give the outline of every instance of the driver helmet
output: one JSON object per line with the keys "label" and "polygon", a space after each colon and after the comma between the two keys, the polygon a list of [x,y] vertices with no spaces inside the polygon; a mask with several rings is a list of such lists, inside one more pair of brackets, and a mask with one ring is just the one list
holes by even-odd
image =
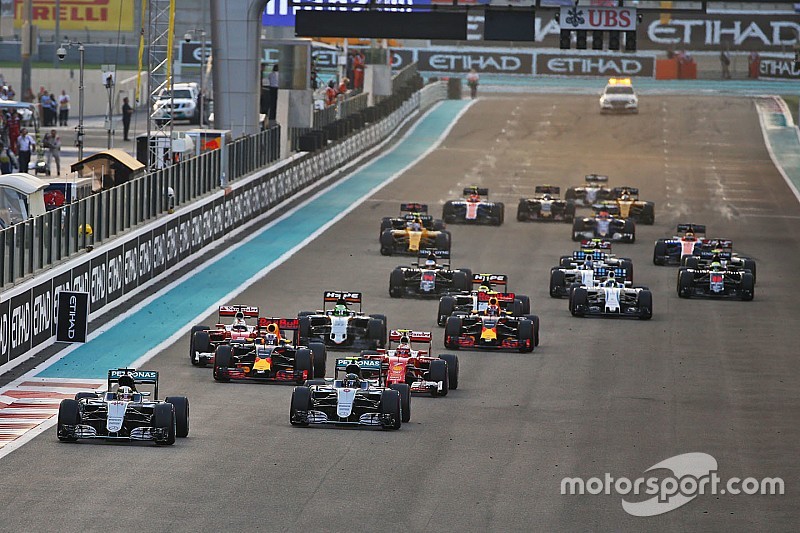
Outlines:
{"label": "driver helmet", "polygon": [[242,328],[246,328],[247,324],[244,315],[242,311],[236,313],[234,318],[233,329],[237,330],[241,330]]}
{"label": "driver helmet", "polygon": [[279,338],[275,333],[266,333],[263,338],[264,342],[262,343],[266,345],[274,346],[278,344]]}
{"label": "driver helmet", "polygon": [[395,353],[396,356],[407,357],[411,356],[411,350],[409,345],[407,344],[401,344],[396,348]]}
{"label": "driver helmet", "polygon": [[481,197],[480,196],[480,195],[474,192],[472,194],[471,192],[468,198],[468,201],[471,202],[475,203],[476,202],[480,202]]}
{"label": "driver helmet", "polygon": [[495,298],[487,307],[485,311],[485,316],[500,316],[500,308]]}
{"label": "driver helmet", "polygon": [[544,194],[542,197],[542,199],[546,201],[550,201],[552,199],[550,194]]}
{"label": "driver helmet", "polygon": [[353,373],[349,373],[345,375],[345,376],[342,382],[343,388],[360,388],[360,383],[361,383],[360,379],[358,375]]}
{"label": "driver helmet", "polygon": [[712,259],[710,266],[711,270],[722,270],[723,266],[721,260],[718,255],[715,255]]}
{"label": "driver helmet", "polygon": [[332,312],[332,316],[341,316],[339,317],[349,316],[349,310],[345,304],[341,303],[337,303],[334,308]]}
{"label": "driver helmet", "polygon": [[117,391],[117,399],[120,401],[131,401],[133,394],[133,389],[128,386],[120,386]]}
{"label": "driver helmet", "polygon": [[693,231],[691,230],[689,230],[685,232],[684,237],[685,240],[693,240],[695,239],[695,235]]}
{"label": "driver helmet", "polygon": [[606,219],[609,218],[609,212],[605,209],[601,209],[598,214],[598,218],[602,219]]}
{"label": "driver helmet", "polygon": [[630,195],[628,193],[624,193],[620,195],[619,199],[623,201],[627,201],[631,199]]}
{"label": "driver helmet", "polygon": [[414,219],[408,223],[408,227],[413,231],[420,231],[422,228],[422,224],[421,219],[417,218]]}
{"label": "driver helmet", "polygon": [[437,265],[436,257],[435,254],[431,253],[432,254],[429,254],[425,262],[425,266],[431,267]]}
{"label": "driver helmet", "polygon": [[618,285],[615,278],[615,274],[613,270],[612,270],[608,272],[608,275],[604,285],[608,287],[615,287]]}
{"label": "driver helmet", "polygon": [[584,269],[593,269],[593,260],[591,255],[587,253],[584,257],[584,261],[583,265]]}

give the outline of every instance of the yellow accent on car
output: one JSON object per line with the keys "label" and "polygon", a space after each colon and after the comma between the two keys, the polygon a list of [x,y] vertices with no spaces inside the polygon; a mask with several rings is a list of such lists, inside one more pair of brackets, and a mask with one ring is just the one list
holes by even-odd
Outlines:
{"label": "yellow accent on car", "polygon": [[494,340],[497,338],[497,334],[495,329],[491,328],[484,328],[481,334],[481,340]]}
{"label": "yellow accent on car", "polygon": [[260,371],[266,371],[270,370],[271,366],[271,361],[268,359],[258,359],[253,366],[253,370]]}

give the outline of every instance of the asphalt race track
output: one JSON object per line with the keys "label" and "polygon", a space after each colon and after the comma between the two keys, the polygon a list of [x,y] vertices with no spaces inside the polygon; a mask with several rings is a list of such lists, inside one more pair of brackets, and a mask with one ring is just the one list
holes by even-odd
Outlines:
{"label": "asphalt race track", "polygon": [[[158,530],[169,531],[388,531],[795,530],[798,519],[800,408],[795,342],[799,315],[800,205],[768,158],[752,100],[734,97],[642,96],[639,116],[599,116],[596,96],[535,96],[483,98],[466,113],[439,149],[383,189],[235,300],[260,306],[263,314],[294,316],[299,310],[319,308],[323,289],[363,290],[366,312],[386,312],[390,326],[433,330],[437,353],[442,350],[443,330],[435,326],[436,302],[388,298],[389,270],[408,259],[379,256],[377,239],[380,216],[395,214],[401,201],[428,202],[437,216],[443,203],[471,183],[489,187],[493,199],[506,202],[506,222],[501,228],[453,226],[453,266],[510,274],[510,290],[531,295],[532,310],[541,317],[542,344],[531,354],[461,351],[460,387],[445,398],[414,397],[411,422],[397,432],[290,427],[288,420],[291,386],[214,383],[210,369],[193,368],[187,359],[188,336],[146,365],[162,372],[161,391],[189,396],[191,404],[191,435],[172,446],[58,443],[54,428],[2,459],[0,466],[0,531]],[[610,184],[639,186],[642,198],[656,201],[656,225],[637,227],[637,243],[615,246],[615,252],[634,259],[636,283],[648,285],[654,293],[654,316],[651,322],[571,318],[565,300],[552,300],[547,293],[549,268],[573,249],[569,224],[517,223],[516,202],[537,184],[578,185],[586,173],[609,174]],[[623,511],[620,494],[560,495],[562,477],[624,476],[634,480],[658,462],[688,452],[703,452],[717,459],[719,477],[782,477],[786,496],[702,495],[676,510],[646,519]],[[672,234],[677,222],[707,223],[710,235],[733,239],[735,249],[758,260],[759,275],[754,302],[680,300],[675,291],[676,268],[652,265],[653,240]]]}

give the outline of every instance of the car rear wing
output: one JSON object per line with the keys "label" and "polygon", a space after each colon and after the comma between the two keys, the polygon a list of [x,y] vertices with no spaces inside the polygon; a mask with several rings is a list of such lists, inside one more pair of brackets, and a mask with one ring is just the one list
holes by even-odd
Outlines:
{"label": "car rear wing", "polygon": [[383,363],[382,359],[373,359],[357,357],[348,357],[344,358],[336,358],[334,376],[336,379],[340,373],[346,373],[351,364],[357,366],[362,378],[371,379],[377,378],[380,382],[382,375]]}
{"label": "car rear wing", "polygon": [[700,244],[703,249],[721,249],[725,251],[731,251],[733,247],[733,241],[729,239],[710,239],[704,238],[700,240]]}
{"label": "car rear wing", "polygon": [[428,331],[421,331],[406,329],[396,329],[389,332],[389,342],[397,342],[406,341],[410,343],[417,342],[421,342],[428,343],[432,342],[432,333]]}
{"label": "car rear wing", "polygon": [[225,317],[234,317],[241,312],[245,318],[258,318],[259,314],[259,308],[257,307],[242,305],[225,305],[219,307],[218,314],[220,318]]}
{"label": "car rear wing", "polygon": [[604,250],[608,252],[612,249],[612,243],[609,241],[601,239],[590,239],[586,240],[581,240],[581,248],[583,251],[590,250]]}
{"label": "car rear wing", "polygon": [[634,199],[638,199],[639,193],[639,189],[635,187],[624,186],[620,187],[616,187],[612,189],[612,194],[614,198],[619,198],[623,195],[626,194],[634,198]]}
{"label": "car rear wing", "polygon": [[470,186],[463,189],[463,195],[468,196],[474,194],[488,198],[489,193],[489,189],[487,188],[475,186]]}
{"label": "car rear wing", "polygon": [[705,235],[706,231],[706,226],[704,225],[689,223],[682,223],[677,225],[677,234],[684,234],[688,232],[692,232],[696,235]]}
{"label": "car rear wing", "polygon": [[609,268],[607,267],[600,267],[594,270],[595,278],[600,278],[607,277],[609,273],[613,272],[616,279],[620,280],[621,284],[627,277],[627,269],[620,267]]}
{"label": "car rear wing", "polygon": [[402,220],[406,222],[412,222],[418,219],[422,222],[431,222],[434,218],[431,214],[421,213],[413,212],[415,213],[407,213],[402,216]]}
{"label": "car rear wing", "polygon": [[420,203],[401,203],[400,208],[401,213],[428,213],[428,205]]}
{"label": "car rear wing", "polygon": [[428,259],[432,253],[435,257],[438,263],[440,260],[449,267],[450,263],[450,259],[451,255],[450,250],[440,249],[420,249],[418,254],[417,263],[418,265]]}
{"label": "car rear wing", "polygon": [[139,370],[128,368],[120,368],[118,369],[112,369],[108,370],[108,390],[110,391],[114,384],[121,386],[128,386],[135,389],[137,384],[151,384],[155,387],[153,399],[158,399],[158,371],[151,371]]}
{"label": "car rear wing", "polygon": [[285,337],[284,333],[289,331],[293,332],[293,340],[298,340],[297,337],[299,329],[299,319],[295,318],[261,317],[258,319],[258,331],[259,335],[270,334],[278,335],[279,339]]}
{"label": "car rear wing", "polygon": [[595,261],[602,261],[608,259],[609,254],[601,250],[582,250],[578,251],[574,251],[572,255],[573,259],[578,260],[584,260],[588,257]]}
{"label": "car rear wing", "polygon": [[607,183],[609,179],[608,175],[588,174],[585,177],[585,182],[594,184],[595,183]]}
{"label": "car rear wing", "polygon": [[493,298],[497,300],[498,304],[502,304],[515,301],[515,293],[511,293],[489,292],[482,291],[478,293],[477,298],[478,302],[489,302]]}
{"label": "car rear wing", "polygon": [[604,201],[592,205],[592,209],[596,214],[602,211],[606,211],[613,216],[619,216],[620,212],[619,205],[614,201]]}
{"label": "car rear wing", "polygon": [[732,257],[732,252],[729,251],[717,252],[705,249],[700,251],[699,257],[704,260],[714,260],[715,256],[722,260],[726,261],[730,261]]}
{"label": "car rear wing", "polygon": [[534,191],[535,194],[547,194],[559,196],[560,194],[560,187],[551,185],[536,185]]}
{"label": "car rear wing", "polygon": [[359,312],[361,312],[362,296],[361,292],[328,291],[327,291],[325,291],[323,299],[324,304],[322,309],[326,311],[328,304],[332,303],[336,304],[340,302],[346,304],[358,304],[359,308]]}
{"label": "car rear wing", "polygon": [[505,274],[476,273],[475,273],[474,272],[472,280],[472,285],[492,287],[493,286],[502,286],[504,287],[508,285],[508,276]]}

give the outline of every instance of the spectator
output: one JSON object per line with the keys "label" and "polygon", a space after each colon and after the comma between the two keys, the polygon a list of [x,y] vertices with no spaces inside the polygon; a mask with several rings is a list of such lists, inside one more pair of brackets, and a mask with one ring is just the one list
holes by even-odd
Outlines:
{"label": "spectator", "polygon": [[336,104],[336,99],[337,93],[335,84],[334,80],[330,80],[328,83],[325,94],[326,98],[326,106],[330,106]]}
{"label": "spectator", "polygon": [[270,104],[268,118],[269,121],[276,121],[276,116],[279,85],[279,67],[277,63],[272,67],[272,72],[268,75],[269,97]]}
{"label": "spectator", "polygon": [[49,176],[51,167],[51,161],[55,159],[56,165],[56,175],[60,177],[60,156],[61,140],[54,128],[48,133],[46,134],[42,140],[42,145],[45,150],[45,174]]}
{"label": "spectator", "polygon": [[42,111],[43,117],[43,125],[47,127],[48,126],[52,126],[51,109],[51,98],[47,91],[44,91],[40,98],[40,103]]}
{"label": "spectator", "polygon": [[35,139],[28,132],[27,128],[22,128],[20,135],[17,141],[19,154],[19,167],[21,172],[28,172],[32,152],[36,145]]}
{"label": "spectator", "polygon": [[5,174],[9,174],[14,172],[14,168],[18,166],[18,162],[16,157],[13,152],[9,149],[0,141],[0,173]]}
{"label": "spectator", "polygon": [[58,119],[58,101],[55,93],[51,93],[50,96],[50,104],[49,102],[50,112],[51,126],[56,126]]}
{"label": "spectator", "polygon": [[353,89],[358,90],[363,89],[365,64],[366,60],[364,54],[359,50],[357,50],[353,58]]}
{"label": "spectator", "polygon": [[722,79],[731,79],[730,66],[731,61],[729,56],[726,50],[722,49],[720,53],[720,58],[722,73]]}
{"label": "spectator", "polygon": [[62,89],[61,94],[58,99],[59,109],[59,126],[68,126],[68,122],[70,107],[70,97],[66,93],[66,91]]}
{"label": "spectator", "polygon": [[8,84],[7,87],[7,92],[9,101],[10,100],[15,100],[16,94],[14,90],[12,85]]}
{"label": "spectator", "polygon": [[760,72],[760,56],[757,51],[751,51],[748,58],[748,77],[754,79],[758,79]]}
{"label": "spectator", "polygon": [[5,101],[10,100],[9,96],[8,95],[8,87],[4,85],[0,91],[0,100],[4,100]]}
{"label": "spectator", "polygon": [[16,109],[12,109],[7,121],[7,125],[9,142],[9,147],[16,155],[18,152],[17,140],[20,134],[21,122],[21,117]]}
{"label": "spectator", "polygon": [[349,78],[345,77],[340,81],[337,91],[338,94],[344,96],[349,92],[348,85],[349,87]]}
{"label": "spectator", "polygon": [[129,97],[123,97],[122,113],[123,131],[124,141],[129,141],[129,133],[132,115],[134,110],[133,109],[129,102]]}
{"label": "spectator", "polygon": [[479,81],[479,75],[475,69],[471,69],[467,77],[467,83],[470,89],[471,98],[473,99],[476,98]]}

